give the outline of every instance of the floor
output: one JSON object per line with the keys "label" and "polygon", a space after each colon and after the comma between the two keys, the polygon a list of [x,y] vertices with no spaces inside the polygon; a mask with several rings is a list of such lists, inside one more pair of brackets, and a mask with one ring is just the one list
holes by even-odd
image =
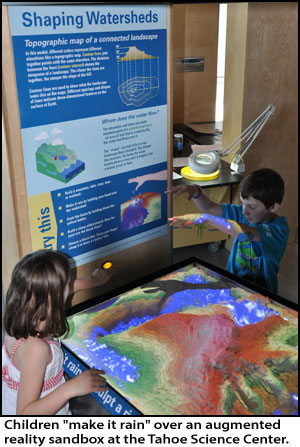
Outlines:
{"label": "floor", "polygon": [[[289,243],[280,265],[280,270],[278,276],[279,288],[278,295],[279,295],[298,304],[298,242]],[[190,257],[194,256],[218,267],[225,269],[229,253],[229,252],[226,248],[222,247],[215,253],[211,253],[209,250],[209,244],[200,244],[187,247],[178,248],[173,250],[173,263],[179,262]]]}

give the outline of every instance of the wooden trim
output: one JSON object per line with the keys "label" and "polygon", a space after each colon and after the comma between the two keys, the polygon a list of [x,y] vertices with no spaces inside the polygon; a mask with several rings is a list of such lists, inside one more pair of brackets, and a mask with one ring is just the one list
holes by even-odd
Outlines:
{"label": "wooden trim", "polygon": [[2,274],[3,290],[5,294],[9,285],[11,274],[16,262],[20,257],[20,246],[16,223],[16,212],[12,197],[12,188],[8,165],[7,151],[7,147],[5,139],[5,133],[3,119],[2,122],[2,204],[3,202],[2,211],[2,220],[3,224],[2,229]]}
{"label": "wooden trim", "polygon": [[27,198],[23,151],[17,92],[13,53],[9,24],[8,11],[8,6],[2,8],[2,25],[3,29],[2,52],[3,99],[3,106],[4,128],[7,153],[8,173],[11,180],[12,197],[16,222],[18,251],[21,256],[31,251],[31,243],[29,213]]}
{"label": "wooden trim", "polygon": [[[167,97],[168,111],[168,187],[171,187],[173,183],[173,120],[173,45],[172,38],[173,10],[173,6],[169,5],[167,7],[167,55],[168,53],[167,62],[167,67],[168,89]],[[172,196],[168,194],[168,217],[171,217],[173,214],[173,203]],[[173,240],[172,233],[170,227],[168,229],[168,236],[169,236],[171,251],[172,249]]]}
{"label": "wooden trim", "polygon": [[[175,4],[173,8],[173,42],[174,50],[172,59],[174,82],[174,105],[173,110],[175,123],[181,123],[204,122],[214,121],[215,117],[217,74],[218,33],[219,11],[219,4],[215,3],[201,4],[191,4],[182,2],[181,4]],[[176,57],[200,57],[204,57],[204,72],[176,72]]]}
{"label": "wooden trim", "polygon": [[[247,34],[248,12],[248,3],[237,3],[235,4],[228,4],[227,11],[226,53],[224,85],[224,106],[223,135],[222,146],[226,148],[244,131],[243,124],[244,91],[245,83],[245,66],[246,56]],[[223,159],[230,163],[234,157],[234,152],[228,156]],[[237,146],[235,152],[241,146]]]}

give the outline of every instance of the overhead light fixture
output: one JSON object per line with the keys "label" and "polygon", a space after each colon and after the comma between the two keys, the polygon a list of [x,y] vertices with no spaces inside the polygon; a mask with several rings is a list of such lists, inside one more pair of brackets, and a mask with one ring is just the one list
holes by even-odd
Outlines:
{"label": "overhead light fixture", "polygon": [[188,166],[181,170],[181,176],[195,180],[207,180],[217,178],[219,174],[220,158],[230,155],[235,150],[238,145],[242,144],[240,148],[235,152],[234,158],[230,166],[232,174],[245,172],[245,165],[243,158],[246,153],[270,117],[275,111],[275,107],[270,104],[261,115],[260,115],[226,148],[222,148],[209,151],[206,150],[201,153],[201,145],[192,145],[191,147],[194,152],[190,155]]}

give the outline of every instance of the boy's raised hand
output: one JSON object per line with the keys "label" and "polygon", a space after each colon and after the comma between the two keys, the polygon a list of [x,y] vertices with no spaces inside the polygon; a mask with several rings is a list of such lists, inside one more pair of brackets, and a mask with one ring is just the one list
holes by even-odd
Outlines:
{"label": "boy's raised hand", "polygon": [[177,196],[181,194],[186,194],[187,201],[189,201],[193,198],[191,197],[197,193],[197,187],[196,189],[195,185],[179,185],[177,186],[171,187],[166,190],[165,193],[170,194],[170,193],[174,195],[175,196]]}

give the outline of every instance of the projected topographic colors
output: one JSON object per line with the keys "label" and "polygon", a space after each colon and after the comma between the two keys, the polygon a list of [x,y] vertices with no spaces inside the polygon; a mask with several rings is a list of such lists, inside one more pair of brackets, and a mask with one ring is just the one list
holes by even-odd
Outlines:
{"label": "projected topographic colors", "polygon": [[111,300],[69,317],[70,335],[62,342],[87,364],[105,370],[108,383],[145,415],[288,415],[297,414],[298,388],[297,312],[244,288],[230,280],[198,265],[189,265],[183,269],[153,281]]}

